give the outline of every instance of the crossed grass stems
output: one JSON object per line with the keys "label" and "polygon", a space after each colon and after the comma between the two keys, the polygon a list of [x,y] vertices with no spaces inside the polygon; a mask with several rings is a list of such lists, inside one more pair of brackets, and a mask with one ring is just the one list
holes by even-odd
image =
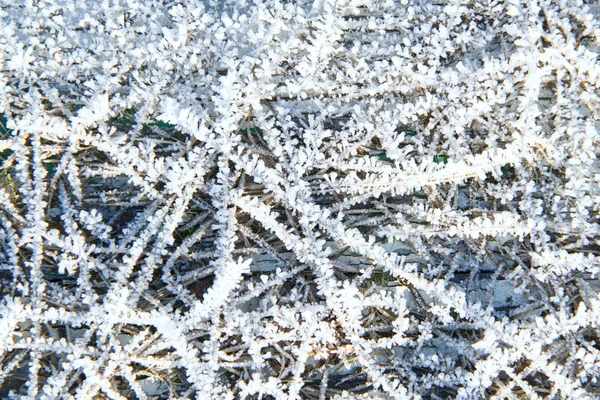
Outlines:
{"label": "crossed grass stems", "polygon": [[[372,388],[361,366],[347,370],[344,366],[353,365],[354,355],[341,348],[332,348],[329,358],[308,366],[303,376],[305,386],[301,393],[307,398],[319,398],[324,392],[329,396],[347,390],[356,393],[366,393]],[[415,321],[432,321],[432,316],[427,309],[427,304],[416,289],[406,282],[395,278],[348,248],[338,246],[329,258],[333,261],[357,259],[354,267],[338,263],[337,278],[341,280],[358,280],[358,287],[367,294],[380,289],[393,290],[394,285],[407,287],[417,307],[411,311],[410,317]],[[238,213],[239,237],[234,255],[271,254],[277,265],[296,264],[296,260],[283,257],[287,250],[276,236],[263,229],[255,220]],[[201,229],[207,230],[212,224],[210,199],[199,196],[196,210],[190,211],[190,220],[176,230],[177,245]],[[371,307],[364,313],[362,323],[369,338],[375,339],[393,334],[393,321],[398,317],[387,310]],[[379,211],[357,208],[348,210],[350,224],[368,236],[380,224],[388,219]],[[223,377],[233,382],[237,379],[248,379],[250,374],[243,362],[249,357],[245,347],[232,338],[229,345],[225,346],[224,352],[235,354],[239,362],[223,368]],[[285,382],[293,357],[287,353],[285,343],[277,344],[264,349],[274,355],[265,367],[272,376],[278,376]],[[271,204],[285,222],[297,227],[296,217],[282,207],[277,206],[274,199],[264,188],[248,179],[240,179],[245,194],[257,196],[264,204]],[[155,280],[142,298],[140,307],[149,309],[157,305],[177,305],[178,297],[163,288],[160,280]],[[13,197],[17,199],[19,182],[12,174],[12,150],[6,149],[0,153],[0,184]],[[189,391],[183,371],[163,371],[141,370],[136,373],[161,380],[175,392],[184,393]],[[422,188],[406,198],[385,198],[386,203],[404,203],[413,199],[438,202],[448,201],[440,189]],[[192,274],[193,278],[185,284],[194,295],[202,299],[214,280],[213,271],[207,270],[202,274]],[[321,302],[310,269],[306,267],[298,269],[298,276],[302,278],[301,290],[307,302]],[[237,133],[247,145],[267,147],[262,138],[263,131],[251,123]],[[142,125],[140,132],[160,134],[163,138],[178,134],[174,126],[160,120]],[[130,108],[109,123],[119,130],[126,132],[134,128],[138,123],[135,118],[136,110]],[[376,140],[369,145],[359,149],[359,156],[376,157],[383,163],[393,164],[395,160],[390,159]],[[216,235],[207,233],[202,241],[202,250],[192,255],[193,261],[207,265]],[[547,377],[534,371],[525,378],[541,395],[549,392],[551,385]],[[50,179],[54,180],[60,154],[51,154],[42,161]],[[45,278],[69,286],[74,284],[72,277],[55,273],[55,268],[47,268]],[[112,219],[117,225],[124,226],[135,216],[135,210],[116,211]],[[84,150],[73,155],[83,162],[103,159],[103,155],[95,149]],[[506,268],[505,257],[486,250],[486,256],[498,265],[496,277]],[[46,326],[48,334],[69,337],[73,335],[69,326]],[[289,282],[269,288],[267,293],[283,298],[291,288]],[[506,385],[511,377],[502,373],[488,390],[490,395]],[[469,181],[457,186],[454,191],[478,192],[478,182]],[[482,332],[464,330],[451,332],[457,336],[466,336],[471,341],[478,341]],[[453,388],[433,388],[431,396],[445,397],[457,394]],[[314,199],[316,203],[329,204],[345,200],[341,194]],[[120,333],[130,337],[141,333],[142,327],[123,325]],[[427,268],[427,263],[452,264],[452,259],[438,254],[436,258],[423,262],[423,268]],[[514,180],[516,173],[512,165],[502,166],[502,179]],[[99,294],[106,293],[109,283],[106,277],[99,277],[95,289]],[[6,127],[7,118],[0,114],[0,140],[12,134]],[[484,244],[466,240],[464,246],[474,253],[481,252]],[[531,362],[527,360],[519,360],[513,367],[513,373],[521,373]],[[432,156],[434,162],[446,164],[449,157],[443,153]],[[460,358],[465,372],[475,368],[468,359]],[[13,383],[22,380],[24,372],[22,367],[13,374]],[[189,264],[183,263],[178,272],[183,276],[190,275]],[[147,336],[148,346],[157,339],[157,334],[150,329]],[[407,139],[419,135],[415,128],[406,127]],[[264,273],[255,271],[249,281],[259,282]],[[360,277],[360,267],[373,269],[368,277]],[[17,358],[27,359],[24,354],[8,354],[13,363]],[[102,182],[90,179],[87,185],[102,187]],[[513,391],[518,397],[525,394],[517,385]],[[471,281],[482,271],[467,272]],[[426,376],[429,371],[416,369],[412,372]],[[312,179],[317,179],[326,171],[316,171]],[[70,385],[75,388],[79,378],[73,377]],[[117,381],[117,385],[127,392],[126,385]],[[433,268],[432,277],[442,277]],[[43,361],[51,368],[52,358]],[[417,224],[428,224],[423,221],[412,221]],[[597,337],[597,332],[590,332],[591,337]],[[395,356],[390,352],[386,356],[391,359]],[[345,341],[340,336],[340,347]],[[398,367],[390,364],[391,369]]]}

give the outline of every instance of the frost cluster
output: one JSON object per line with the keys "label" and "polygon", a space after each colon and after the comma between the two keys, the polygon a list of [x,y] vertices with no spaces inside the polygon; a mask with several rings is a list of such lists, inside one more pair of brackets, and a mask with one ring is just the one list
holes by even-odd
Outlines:
{"label": "frost cluster", "polygon": [[598,7],[586,0],[318,0],[314,1],[238,0],[15,0],[0,3],[0,398],[47,399],[223,399],[598,398],[600,394],[600,224],[600,80]]}

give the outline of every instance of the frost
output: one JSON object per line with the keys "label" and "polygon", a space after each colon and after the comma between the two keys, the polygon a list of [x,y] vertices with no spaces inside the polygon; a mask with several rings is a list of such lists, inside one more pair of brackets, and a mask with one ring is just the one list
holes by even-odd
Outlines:
{"label": "frost", "polygon": [[8,2],[0,8],[0,258],[0,398],[82,398],[317,399],[338,398],[595,398],[598,394],[599,251],[600,225],[598,7],[579,0],[515,1],[197,1],[49,2]]}

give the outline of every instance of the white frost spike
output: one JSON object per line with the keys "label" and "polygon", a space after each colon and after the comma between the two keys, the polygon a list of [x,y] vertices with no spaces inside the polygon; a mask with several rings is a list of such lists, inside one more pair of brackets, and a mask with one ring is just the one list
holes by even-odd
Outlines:
{"label": "white frost spike", "polygon": [[85,126],[90,126],[94,125],[98,122],[104,120],[108,117],[110,109],[109,104],[108,94],[104,94],[102,95],[95,95],[89,102],[89,104],[78,111],[76,121]]}

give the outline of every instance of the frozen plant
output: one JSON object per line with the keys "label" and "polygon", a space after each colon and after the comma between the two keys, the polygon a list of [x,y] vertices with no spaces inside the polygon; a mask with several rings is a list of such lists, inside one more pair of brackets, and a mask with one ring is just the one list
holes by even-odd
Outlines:
{"label": "frozen plant", "polygon": [[600,206],[598,8],[583,0],[315,1],[113,0],[3,1],[0,16],[0,397],[25,399],[158,398],[234,399],[459,398],[598,398],[600,390],[599,210]]}

